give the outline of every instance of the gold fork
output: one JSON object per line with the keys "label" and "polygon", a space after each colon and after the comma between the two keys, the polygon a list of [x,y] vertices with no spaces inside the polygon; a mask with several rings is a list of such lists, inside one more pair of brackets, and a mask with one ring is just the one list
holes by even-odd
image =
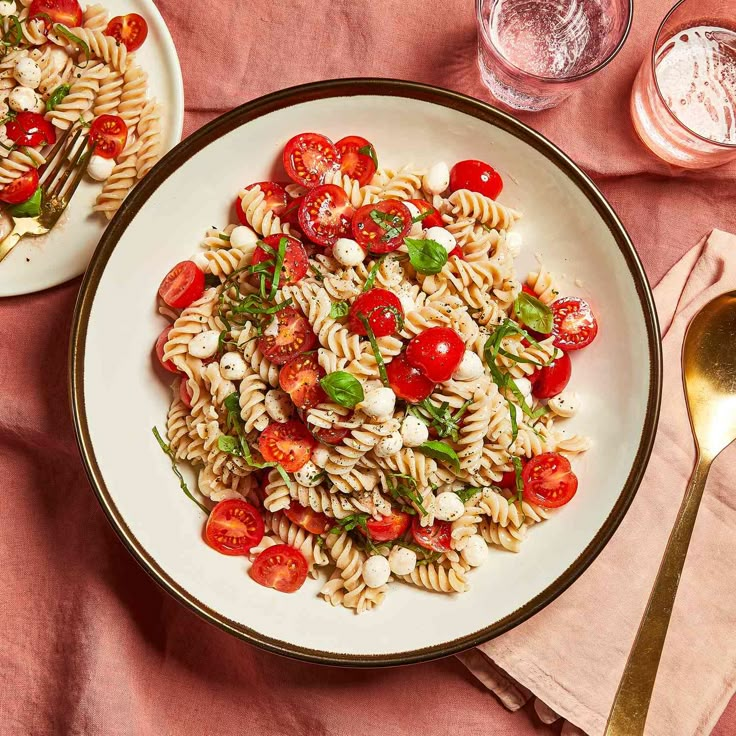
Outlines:
{"label": "gold fork", "polygon": [[40,181],[41,193],[40,214],[33,217],[13,217],[13,227],[11,231],[0,244],[0,262],[7,256],[23,237],[28,236],[34,237],[48,233],[55,225],[68,205],[82,178],[89,158],[93,153],[95,145],[89,146],[88,138],[82,126],[70,126],[51,151],[41,171]]}

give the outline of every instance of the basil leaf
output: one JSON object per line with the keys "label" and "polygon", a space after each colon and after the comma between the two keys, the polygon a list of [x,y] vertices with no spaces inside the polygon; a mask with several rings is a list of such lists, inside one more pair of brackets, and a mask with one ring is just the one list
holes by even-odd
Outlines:
{"label": "basil leaf", "polygon": [[31,197],[24,202],[10,207],[8,212],[14,217],[37,217],[40,213],[42,192],[40,187],[38,187]]}
{"label": "basil leaf", "polygon": [[378,272],[378,271],[386,257],[385,255],[377,259],[370,269],[369,274],[363,287],[362,292],[365,292],[373,288]]}
{"label": "basil leaf", "polygon": [[428,456],[440,461],[450,464],[457,469],[459,469],[459,458],[454,449],[444,442],[430,440],[419,446],[417,450]]}
{"label": "basil leaf", "polygon": [[435,241],[430,239],[421,239],[405,238],[405,243],[408,249],[409,259],[413,267],[420,273],[430,275],[439,273],[447,262],[448,258],[448,254],[446,250],[442,245]]}
{"label": "basil leaf", "polygon": [[320,384],[329,397],[337,403],[348,408],[353,408],[364,399],[364,391],[360,382],[353,376],[349,373],[344,371],[336,371],[326,376],[320,380]]}
{"label": "basil leaf", "polygon": [[514,306],[516,314],[521,322],[529,328],[535,331],[546,335],[551,333],[553,328],[553,315],[551,309],[537,298],[525,292],[521,292],[517,298]]}
{"label": "basil leaf", "polygon": [[456,493],[461,500],[466,503],[477,494],[481,492],[482,488],[472,487],[462,489],[458,490],[457,489]]}
{"label": "basil leaf", "polygon": [[235,391],[225,398],[224,405],[227,411],[235,414],[239,416],[240,412],[240,396],[239,392]]}
{"label": "basil leaf", "polygon": [[46,108],[47,112],[54,110],[57,106],[68,94],[70,90],[70,85],[66,84],[62,84],[54,90],[46,102]]}
{"label": "basil leaf", "polygon": [[372,160],[377,170],[378,167],[378,161],[375,149],[372,144],[368,143],[367,145],[362,147],[358,149],[358,153],[369,156]]}
{"label": "basil leaf", "polygon": [[218,438],[218,449],[223,452],[230,454],[238,455],[242,454],[239,441],[234,437],[227,435],[220,435]]}
{"label": "basil leaf", "polygon": [[343,300],[339,302],[333,302],[331,306],[330,313],[330,317],[334,319],[340,318],[346,316],[349,312],[349,304]]}

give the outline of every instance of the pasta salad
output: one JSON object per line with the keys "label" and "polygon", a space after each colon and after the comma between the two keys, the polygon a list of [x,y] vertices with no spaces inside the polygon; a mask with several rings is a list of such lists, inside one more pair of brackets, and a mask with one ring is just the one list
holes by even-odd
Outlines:
{"label": "pasta salad", "polygon": [[136,61],[135,54],[148,36],[148,25],[143,17],[135,13],[111,18],[102,4],[90,4],[84,10],[77,0],[0,0],[0,13],[3,48],[0,63],[0,200],[11,215],[29,217],[39,215],[41,202],[39,174],[59,137],[72,126],[86,130],[92,155],[87,155],[86,165],[88,177],[103,184],[93,209],[108,219],[112,217],[133,185],[148,173],[161,155],[161,107],[147,92],[147,74]]}
{"label": "pasta salad", "polygon": [[[470,569],[482,565],[492,549],[518,552],[528,531],[574,498],[578,482],[569,460],[589,448],[588,438],[564,430],[564,420],[576,414],[578,398],[569,388],[572,353],[593,342],[599,327],[589,304],[575,296],[560,296],[554,276],[541,267],[520,283],[513,268],[521,241],[513,227],[522,214],[498,201],[504,181],[488,163],[472,160],[396,170],[380,167],[374,147],[361,136],[349,136],[334,143],[320,134],[303,133],[288,141],[281,157],[289,183],[257,182],[239,191],[234,207],[238,224],[208,231],[199,252],[167,273],[159,289],[160,311],[170,320],[155,345],[161,368],[175,376],[165,441],[154,427],[160,446],[170,457],[183,489],[208,514],[204,538],[217,552],[251,558],[250,575],[257,583],[288,593],[300,588],[308,575],[326,574],[321,594],[328,602],[361,612],[380,604],[392,579],[444,594],[468,590]],[[199,497],[190,491],[176,466],[183,460],[197,468]]]}

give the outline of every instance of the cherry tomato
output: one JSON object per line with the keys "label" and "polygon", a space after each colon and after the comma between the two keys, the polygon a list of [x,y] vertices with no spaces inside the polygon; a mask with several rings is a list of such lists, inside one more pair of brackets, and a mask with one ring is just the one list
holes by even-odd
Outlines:
{"label": "cherry tomato", "polygon": [[459,245],[458,245],[449,253],[448,257],[456,257],[460,259],[461,260],[465,260],[464,253]]}
{"label": "cherry tomato", "polygon": [[285,423],[271,422],[260,435],[258,440],[260,452],[267,462],[278,462],[288,472],[297,472],[310,458],[312,450],[317,443],[304,424],[297,420],[291,420]]}
{"label": "cherry tomato", "polygon": [[434,390],[436,384],[424,375],[419,369],[412,366],[408,363],[403,352],[386,365],[386,369],[390,387],[399,398],[410,403],[418,403],[429,397]]}
{"label": "cherry tomato", "polygon": [[405,351],[407,362],[418,369],[429,379],[436,382],[441,382],[449,380],[459,364],[465,351],[465,346],[461,338],[453,329],[445,327],[432,327],[415,336],[409,343]]}
{"label": "cherry tomato", "polygon": [[340,165],[341,173],[357,181],[362,186],[369,184],[376,170],[376,166],[372,157],[364,151],[374,150],[369,141],[359,136],[347,136],[338,141],[335,146],[340,155]]}
{"label": "cherry tomato", "polygon": [[125,147],[128,135],[127,126],[123,119],[115,115],[103,114],[94,119],[89,130],[89,142],[95,144],[94,154],[109,159],[115,159],[121,154]]}
{"label": "cherry tomato", "polygon": [[391,541],[403,535],[409,527],[411,522],[411,518],[409,514],[398,511],[392,511],[391,516],[384,516],[379,519],[369,519],[366,523],[370,539],[377,542]]}
{"label": "cherry tomato", "polygon": [[242,208],[241,197],[236,197],[234,205],[237,218],[241,225],[248,227],[251,227],[247,220],[244,212]]}
{"label": "cherry tomato", "polygon": [[53,145],[56,141],[55,128],[41,115],[36,112],[18,112],[14,120],[8,120],[5,124],[7,137],[18,146],[30,146]]}
{"label": "cherry tomato", "polygon": [[315,406],[326,401],[327,397],[320,383],[320,379],[325,376],[325,370],[319,365],[316,353],[311,352],[295,356],[282,367],[279,373],[279,383],[282,389],[288,393],[296,407],[304,410]]}
{"label": "cherry tomato", "polygon": [[193,261],[188,260],[179,263],[164,277],[158,291],[160,297],[170,307],[180,309],[187,307],[203,295],[205,286],[205,276],[202,270],[198,268]]}
{"label": "cherry tomato", "polygon": [[288,519],[313,534],[322,534],[329,530],[333,525],[332,521],[324,514],[302,505],[296,501],[292,500],[289,507],[283,510]]}
{"label": "cherry tomato", "polygon": [[538,455],[530,459],[524,468],[522,475],[524,486],[524,497],[528,502],[549,508],[559,507],[569,502],[576,493],[578,485],[578,480],[567,458],[557,452],[551,452]]}
{"label": "cherry tomato", "polygon": [[431,526],[423,527],[421,525],[419,516],[415,516],[412,523],[412,536],[417,544],[429,550],[439,552],[447,552],[451,547],[451,532],[452,526],[450,522],[436,520]]}
{"label": "cherry tomato", "polygon": [[179,370],[171,360],[163,360],[164,351],[164,347],[168,339],[171,326],[167,326],[160,334],[155,343],[155,353],[160,364],[166,371],[177,374],[181,374]]}
{"label": "cherry tomato", "polygon": [[148,34],[148,25],[145,19],[140,15],[135,13],[131,13],[126,15],[113,17],[110,21],[105,31],[105,35],[113,37],[120,43],[124,44],[129,52],[133,52],[140,48],[146,39]]}
{"label": "cherry tomato", "polygon": [[372,288],[356,298],[350,308],[349,315],[349,328],[353,333],[364,336],[367,334],[365,327],[360,317],[366,318],[375,336],[380,337],[391,335],[398,332],[400,319],[403,319],[403,310],[399,298],[391,291],[381,288]]}
{"label": "cherry tomato", "polygon": [[522,285],[522,291],[527,294],[533,297],[538,298],[534,289],[527,284]]}
{"label": "cherry tomato", "polygon": [[421,215],[427,212],[431,212],[427,216],[422,218],[420,222],[425,229],[433,227],[444,227],[446,223],[444,223],[440,214],[427,200],[417,199],[407,200],[416,207]]}
{"label": "cherry tomato", "polygon": [[354,210],[345,191],[336,185],[323,185],[315,187],[305,195],[299,210],[299,222],[302,230],[307,237],[319,245],[326,246],[334,245],[338,238],[349,235]]}
{"label": "cherry tomato", "polygon": [[313,436],[321,443],[332,445],[337,445],[349,434],[350,430],[345,428],[335,427],[330,428],[313,428],[312,431]]}
{"label": "cherry tomato", "polygon": [[503,188],[503,181],[500,175],[487,163],[477,160],[464,160],[455,164],[450,172],[450,188],[452,192],[462,189],[467,189],[481,194],[492,199],[497,199]]}
{"label": "cherry tomato", "polygon": [[263,586],[272,588],[280,592],[289,593],[295,592],[302,586],[306,579],[308,571],[308,564],[302,553],[294,547],[283,544],[278,544],[263,550],[255,559],[250,569],[249,574],[254,581]]}
{"label": "cherry tomato", "polygon": [[311,188],[321,184],[326,174],[340,168],[340,155],[333,143],[323,135],[314,133],[302,133],[292,138],[286,143],[283,154],[283,164],[289,178],[307,188]]}
{"label": "cherry tomato", "polygon": [[554,321],[553,332],[554,338],[554,345],[566,351],[578,350],[590,344],[596,337],[598,330],[598,324],[590,306],[586,301],[578,297],[571,296],[558,299],[550,305],[553,313]]}
{"label": "cherry tomato", "polygon": [[38,171],[34,168],[31,169],[5,186],[0,191],[0,201],[10,204],[19,204],[26,201],[34,194],[38,187],[39,183],[39,176]]}
{"label": "cherry tomato", "polygon": [[69,28],[73,28],[81,26],[83,17],[83,12],[79,3],[75,0],[33,0],[29,8],[29,18],[44,14],[49,16],[54,23],[61,23]]}
{"label": "cherry tomato", "polygon": [[181,380],[180,378],[179,391],[180,399],[185,406],[190,409],[192,408],[192,393],[189,387],[188,383],[188,379],[186,376],[182,376]]}
{"label": "cherry tomato", "polygon": [[[516,491],[516,473],[514,469],[504,472],[501,479],[496,484],[499,488]],[[521,458],[522,468],[526,465],[526,458]]]}
{"label": "cherry tomato", "polygon": [[305,196],[301,196],[295,198],[288,202],[285,207],[281,212],[279,216],[282,223],[288,224],[299,228],[299,212]]}
{"label": "cherry tomato", "polygon": [[263,204],[276,215],[280,216],[287,204],[288,196],[283,186],[277,182],[269,181],[264,181],[251,184],[244,189],[251,190],[258,185],[264,197]]}
{"label": "cherry tomato", "polygon": [[394,251],[402,245],[412,226],[412,217],[410,212],[404,204],[398,200],[386,200],[364,206],[356,210],[352,225],[353,235],[356,241],[364,248],[372,253],[381,254]]}
{"label": "cherry tomato", "polygon": [[317,339],[308,321],[302,314],[292,307],[286,307],[275,314],[274,319],[278,320],[278,331],[276,335],[264,335],[259,338],[259,347],[267,359],[278,365],[283,365],[296,355],[313,349],[317,343]]}
{"label": "cherry tomato", "polygon": [[535,372],[533,383],[533,393],[537,398],[544,399],[549,399],[559,394],[567,385],[570,379],[571,373],[571,361],[569,355],[563,352],[556,360]]}
{"label": "cherry tomato", "polygon": [[220,553],[227,555],[244,555],[254,546],[260,543],[264,535],[264,523],[256,508],[241,499],[229,499],[219,502],[211,511],[205,529],[205,538],[208,544]]}
{"label": "cherry tomato", "polygon": [[[301,242],[293,237],[282,234],[274,234],[263,239],[263,243],[273,249],[274,253],[278,252],[282,239],[286,240],[283,264],[279,279],[278,286],[293,285],[306,275],[309,264],[307,254]],[[252,259],[252,265],[269,261],[274,261],[275,257],[260,245],[254,251]],[[273,275],[275,266],[270,266],[268,273]],[[267,284],[271,286],[271,280],[267,279]]]}

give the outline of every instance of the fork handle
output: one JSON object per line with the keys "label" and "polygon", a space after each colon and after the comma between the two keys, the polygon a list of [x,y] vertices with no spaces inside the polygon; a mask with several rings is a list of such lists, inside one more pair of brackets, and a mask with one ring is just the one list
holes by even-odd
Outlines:
{"label": "fork handle", "polygon": [[23,218],[15,221],[13,229],[0,243],[0,263],[10,253],[22,238],[27,234],[39,235],[49,231],[33,218]]}

